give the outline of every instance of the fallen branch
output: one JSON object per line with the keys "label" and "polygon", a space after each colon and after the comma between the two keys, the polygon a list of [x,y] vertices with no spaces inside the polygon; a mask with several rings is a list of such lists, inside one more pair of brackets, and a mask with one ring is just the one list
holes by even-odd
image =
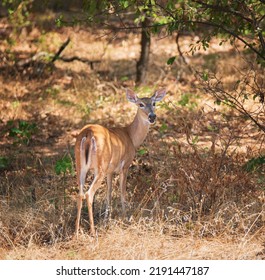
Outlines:
{"label": "fallen branch", "polygon": [[68,36],[68,38],[61,46],[57,52],[54,56],[52,60],[51,59],[51,63],[54,63],[58,58],[59,60],[60,55],[64,50],[70,42],[70,38]]}
{"label": "fallen branch", "polygon": [[[23,69],[32,66],[34,66],[34,63],[42,62],[43,66],[53,66],[55,61],[60,60],[64,62],[68,62],[79,61],[83,63],[89,64],[92,71],[94,69],[94,65],[95,63],[99,63],[102,61],[98,60],[90,60],[85,58],[81,58],[77,56],[69,57],[62,57],[60,56],[70,42],[70,38],[68,38],[60,47],[58,51],[53,55],[46,52],[40,52],[36,54],[29,58],[18,61],[16,65],[17,65],[18,68]],[[42,71],[45,68],[43,67]]]}
{"label": "fallen branch", "polygon": [[16,64],[18,68],[22,68],[29,67],[32,63],[44,60],[44,59],[49,60],[51,57],[51,55],[46,52],[40,52],[36,54],[29,58],[24,59],[17,62]]}
{"label": "fallen branch", "polygon": [[90,65],[91,70],[95,69],[94,68],[94,64],[96,63],[100,63],[102,61],[98,60],[91,60],[84,58],[82,58],[75,56],[71,57],[59,57],[58,60],[60,60],[64,62],[68,62],[79,61]]}

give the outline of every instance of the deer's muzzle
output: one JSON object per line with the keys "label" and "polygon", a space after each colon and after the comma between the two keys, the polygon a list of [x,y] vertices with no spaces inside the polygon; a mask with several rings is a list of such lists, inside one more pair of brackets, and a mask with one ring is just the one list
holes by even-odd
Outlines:
{"label": "deer's muzzle", "polygon": [[148,119],[151,124],[153,124],[154,123],[156,119],[156,115],[153,113],[151,113],[148,115]]}

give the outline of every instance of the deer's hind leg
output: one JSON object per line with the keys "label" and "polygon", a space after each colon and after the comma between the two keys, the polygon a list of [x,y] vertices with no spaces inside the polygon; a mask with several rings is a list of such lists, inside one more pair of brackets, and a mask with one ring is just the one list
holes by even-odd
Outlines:
{"label": "deer's hind leg", "polygon": [[88,167],[81,169],[81,170],[78,174],[79,192],[77,196],[77,215],[75,229],[75,234],[77,238],[78,236],[80,225],[81,211],[82,209],[83,199],[85,198],[83,189],[85,184],[86,176],[88,171]]}
{"label": "deer's hind leg", "polygon": [[86,200],[87,200],[89,217],[91,234],[93,236],[95,236],[95,230],[93,212],[93,204],[94,196],[96,192],[100,187],[105,175],[104,173],[95,173],[95,176],[93,181],[89,189],[85,194]]}

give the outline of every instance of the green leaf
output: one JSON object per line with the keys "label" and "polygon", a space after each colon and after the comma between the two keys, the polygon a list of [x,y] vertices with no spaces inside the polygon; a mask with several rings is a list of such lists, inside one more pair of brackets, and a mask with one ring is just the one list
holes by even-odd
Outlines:
{"label": "green leaf", "polygon": [[138,149],[138,154],[141,156],[146,154],[147,153],[147,149],[143,148],[142,147],[139,151]]}
{"label": "green leaf", "polygon": [[57,160],[55,166],[55,172],[57,175],[64,174],[64,175],[68,172],[72,174],[73,172],[73,168],[72,161],[71,157],[67,155],[68,156],[65,156],[61,159]]}
{"label": "green leaf", "polygon": [[199,139],[198,135],[196,135],[196,136],[192,138],[192,144],[194,145],[198,143]]}
{"label": "green leaf", "polygon": [[265,163],[265,156],[261,156],[259,157],[250,159],[244,166],[244,169],[248,172],[256,171],[257,170],[262,167]]}
{"label": "green leaf", "polygon": [[163,123],[160,128],[159,131],[162,133],[166,132],[168,129],[168,125],[165,123]]}
{"label": "green leaf", "polygon": [[220,99],[216,99],[215,102],[215,104],[220,105],[221,105],[221,100]]}
{"label": "green leaf", "polygon": [[0,157],[0,171],[2,169],[6,169],[8,166],[8,159],[4,157]]}
{"label": "green leaf", "polygon": [[208,81],[208,74],[209,73],[205,72],[202,74],[202,78],[204,81]]}
{"label": "green leaf", "polygon": [[14,144],[21,143],[25,144],[29,144],[33,134],[35,133],[37,129],[37,125],[34,123],[29,123],[26,121],[21,120],[14,126],[14,122],[10,122],[9,125],[14,127],[9,128],[9,137],[15,138],[13,139],[16,140],[12,143]]}
{"label": "green leaf", "polygon": [[122,4],[123,8],[126,8],[124,9],[128,8],[129,4],[129,1],[122,1],[121,6]]}
{"label": "green leaf", "polygon": [[170,65],[172,65],[174,62],[176,58],[176,56],[172,56],[174,57],[170,57],[167,61],[167,64]]}
{"label": "green leaf", "polygon": [[189,104],[190,100],[190,94],[185,94],[187,93],[183,94],[182,93],[181,98],[178,102],[178,104],[184,107],[185,106],[188,104]]}
{"label": "green leaf", "polygon": [[63,25],[63,15],[60,15],[59,17],[55,19],[55,23],[58,28],[62,27]]}

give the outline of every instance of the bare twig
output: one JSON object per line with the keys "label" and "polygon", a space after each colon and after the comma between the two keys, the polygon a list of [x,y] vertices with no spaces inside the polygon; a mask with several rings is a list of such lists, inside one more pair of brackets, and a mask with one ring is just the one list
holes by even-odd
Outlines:
{"label": "bare twig", "polygon": [[68,38],[61,46],[57,52],[54,56],[52,60],[51,59],[51,63],[54,63],[60,56],[60,55],[64,50],[70,42],[70,38],[68,36]]}
{"label": "bare twig", "polygon": [[220,80],[219,81],[217,77],[213,77],[215,78],[217,82],[215,86],[210,85],[209,81],[206,82],[206,87],[204,88],[206,92],[208,92],[213,96],[215,96],[218,100],[222,101],[227,105],[238,111],[240,113],[245,116],[253,122],[261,131],[265,132],[265,127],[262,123],[258,121],[258,119],[253,116],[252,113],[245,109],[245,108],[242,103],[237,99],[239,98],[232,95],[232,94],[222,89],[221,84],[222,84]]}
{"label": "bare twig", "polygon": [[181,58],[184,64],[188,67],[189,71],[195,75],[196,77],[196,73],[195,73],[193,68],[190,66],[182,52],[179,42],[180,35],[181,35],[179,31],[176,37],[176,40],[177,48],[179,55]]}

